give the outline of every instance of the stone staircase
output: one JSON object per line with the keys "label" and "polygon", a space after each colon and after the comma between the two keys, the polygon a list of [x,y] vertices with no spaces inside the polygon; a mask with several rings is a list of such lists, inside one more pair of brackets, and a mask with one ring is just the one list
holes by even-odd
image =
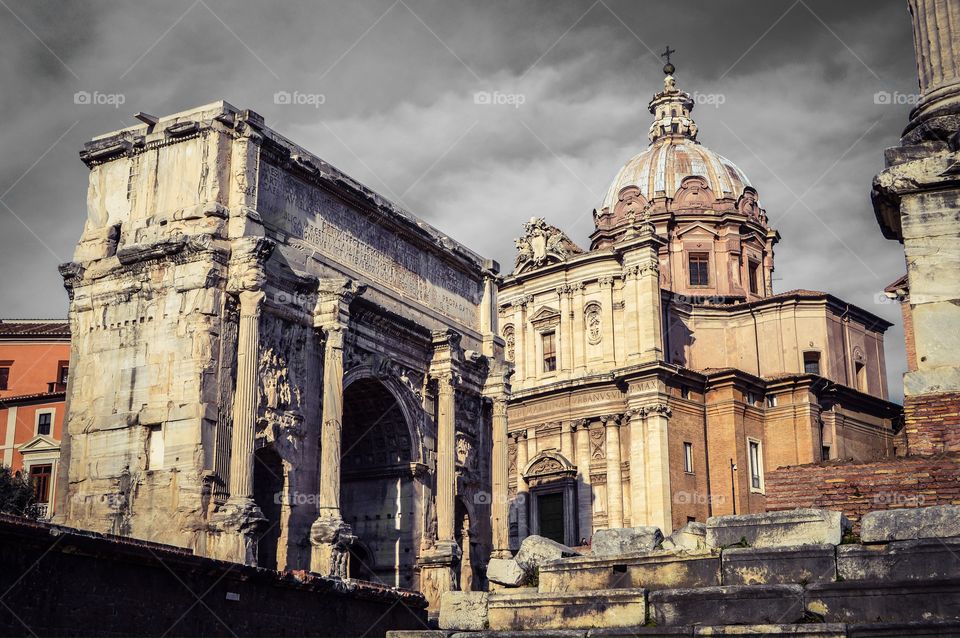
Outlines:
{"label": "stone staircase", "polygon": [[593,540],[593,555],[571,556],[570,548],[555,549],[568,557],[549,559],[550,540],[534,538],[531,544],[542,544],[539,553],[521,550],[517,559],[536,555],[544,559],[534,566],[522,559],[512,570],[526,573],[525,582],[484,592],[448,592],[442,597],[438,630],[426,632],[391,632],[390,638],[503,638],[510,636],[554,638],[588,638],[604,636],[702,636],[713,635],[877,637],[882,636],[960,636],[960,505],[871,513],[864,517],[861,540],[850,537],[848,522],[839,513],[820,510],[799,510],[755,515],[714,517],[705,525],[691,524],[648,550],[630,551],[632,535],[651,538],[651,528],[603,531],[624,539],[614,554],[598,551],[611,544]]}

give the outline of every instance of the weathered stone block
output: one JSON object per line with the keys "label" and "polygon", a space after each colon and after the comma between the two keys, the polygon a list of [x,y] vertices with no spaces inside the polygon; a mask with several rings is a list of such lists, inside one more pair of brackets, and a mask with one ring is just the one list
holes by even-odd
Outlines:
{"label": "weathered stone block", "polygon": [[652,526],[640,526],[642,527],[599,529],[592,535],[591,548],[593,556],[614,556],[653,551],[661,544],[664,538],[660,529]]}
{"label": "weathered stone block", "polygon": [[847,638],[846,625],[837,623],[818,623],[814,624],[777,624],[755,625],[739,625],[700,627],[693,627],[693,636],[794,636],[824,638]]}
{"label": "weathered stone block", "polygon": [[871,582],[857,581],[818,584],[809,586],[805,596],[805,604],[808,611],[823,617],[828,622],[907,622],[919,619],[930,620],[960,620],[960,579],[932,579],[924,581]]}
{"label": "weathered stone block", "polygon": [[651,590],[713,586],[720,586],[720,555],[690,555],[664,551],[629,556],[609,557],[584,556],[555,561],[540,567],[539,586],[541,592],[582,591],[600,589],[641,588]]}
{"label": "weathered stone block", "polygon": [[869,512],[863,516],[861,523],[861,538],[864,543],[933,538],[960,537],[960,505],[942,505],[931,507],[889,510]]}
{"label": "weathered stone block", "polygon": [[881,545],[844,545],[837,547],[837,564],[838,574],[842,580],[924,580],[934,578],[960,578],[960,539],[920,539],[922,540],[897,541]]}
{"label": "weathered stone block", "polygon": [[955,638],[960,635],[960,621],[934,621],[930,620],[901,623],[881,623],[847,624],[847,638],[901,638],[908,636],[915,638]]}
{"label": "weathered stone block", "polygon": [[449,591],[443,593],[440,600],[439,625],[441,629],[452,630],[479,631],[487,628],[488,606],[489,593],[485,592],[463,591]]}
{"label": "weathered stone block", "polygon": [[531,535],[524,539],[514,559],[519,566],[528,574],[533,574],[543,563],[565,557],[580,556],[578,552],[566,546],[541,536]]}
{"label": "weathered stone block", "polygon": [[834,582],[837,574],[835,545],[810,545],[806,546],[779,548],[737,548],[724,550],[722,556],[722,581],[724,585],[800,584]]}
{"label": "weathered stone block", "polygon": [[646,592],[642,589],[622,589],[567,593],[516,593],[503,591],[490,594],[488,609],[489,629],[504,631],[534,628],[541,629],[589,629],[601,627],[630,627],[646,624]]}
{"label": "weathered stone block", "polygon": [[706,536],[706,524],[698,522],[689,522],[682,528],[673,532],[670,537],[664,540],[662,546],[664,549],[668,549],[692,552],[700,552],[707,551]]}
{"label": "weathered stone block", "polygon": [[488,562],[487,569],[487,577],[491,582],[510,587],[516,587],[522,585],[525,581],[527,577],[527,573],[522,569],[514,559],[503,559],[493,558]]}
{"label": "weathered stone block", "polygon": [[649,612],[651,620],[658,626],[691,624],[706,625],[718,625],[730,623],[732,619],[742,624],[772,624],[791,623],[800,620],[804,613],[803,587],[796,585],[757,585],[747,586],[714,587],[694,589],[674,589],[651,592],[649,596]]}
{"label": "weathered stone block", "polygon": [[750,547],[778,547],[823,544],[840,545],[844,532],[850,528],[850,524],[842,513],[819,509],[797,509],[785,511],[755,514],[712,517],[708,519],[706,526],[706,542],[709,547],[717,548],[735,545],[744,541]]}

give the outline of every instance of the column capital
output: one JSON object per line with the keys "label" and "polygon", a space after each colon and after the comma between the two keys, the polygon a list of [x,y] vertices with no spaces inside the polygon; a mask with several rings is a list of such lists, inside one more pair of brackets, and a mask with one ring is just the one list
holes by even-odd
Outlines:
{"label": "column capital", "polygon": [[611,288],[614,284],[614,277],[610,276],[606,276],[598,278],[598,284],[602,287],[610,286]]}
{"label": "column capital", "polygon": [[261,291],[266,282],[265,264],[274,250],[275,242],[265,237],[243,237],[231,243],[231,254],[228,266],[229,271],[227,286],[227,290],[235,294],[246,292]]}
{"label": "column capital", "polygon": [[583,418],[573,420],[570,424],[571,430],[575,432],[579,429],[586,429],[589,424],[589,419]]}
{"label": "column capital", "polygon": [[349,318],[349,306],[354,299],[365,292],[367,286],[347,278],[331,278],[319,280],[317,287],[317,300],[313,312],[315,327],[327,332],[346,326]]}
{"label": "column capital", "polygon": [[619,427],[620,423],[621,415],[617,414],[609,414],[607,415],[603,415],[599,417],[601,421],[605,427]]}
{"label": "column capital", "polygon": [[640,407],[643,417],[659,415],[668,418],[672,417],[672,410],[667,403],[663,402]]}
{"label": "column capital", "polygon": [[509,437],[514,439],[515,442],[519,442],[522,438],[523,440],[527,439],[527,433],[526,429],[522,429],[509,433]]}

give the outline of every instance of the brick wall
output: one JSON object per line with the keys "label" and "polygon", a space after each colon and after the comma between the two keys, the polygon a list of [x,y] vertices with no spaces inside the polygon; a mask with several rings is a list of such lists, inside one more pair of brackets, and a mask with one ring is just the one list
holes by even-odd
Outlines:
{"label": "brick wall", "polygon": [[111,537],[0,515],[0,592],[4,592],[0,613],[0,636],[24,635],[119,636],[281,636],[357,636],[382,637],[390,629],[423,629],[426,625],[425,601],[419,593],[398,591],[372,584],[346,584],[336,580],[299,573],[281,573],[194,556],[188,550],[141,541]]}
{"label": "brick wall", "polygon": [[904,397],[904,421],[909,453],[925,455],[947,452],[960,452],[960,393],[941,393]]}
{"label": "brick wall", "polygon": [[860,518],[868,511],[907,507],[915,507],[948,504],[960,504],[960,453],[904,457],[868,463],[853,463],[846,460],[779,468],[768,473],[766,483],[767,507],[768,511],[812,507],[843,511],[853,522],[855,530],[859,529]]}

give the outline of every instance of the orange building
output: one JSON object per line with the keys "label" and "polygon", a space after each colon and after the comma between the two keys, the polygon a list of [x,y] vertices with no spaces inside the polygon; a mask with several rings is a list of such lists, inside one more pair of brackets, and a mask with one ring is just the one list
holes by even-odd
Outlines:
{"label": "orange building", "polygon": [[10,467],[15,472],[24,472],[32,478],[37,492],[41,516],[48,517],[54,500],[55,483],[53,478],[56,474],[59,459],[70,348],[70,333],[68,322],[48,320],[0,320],[0,466]]}

